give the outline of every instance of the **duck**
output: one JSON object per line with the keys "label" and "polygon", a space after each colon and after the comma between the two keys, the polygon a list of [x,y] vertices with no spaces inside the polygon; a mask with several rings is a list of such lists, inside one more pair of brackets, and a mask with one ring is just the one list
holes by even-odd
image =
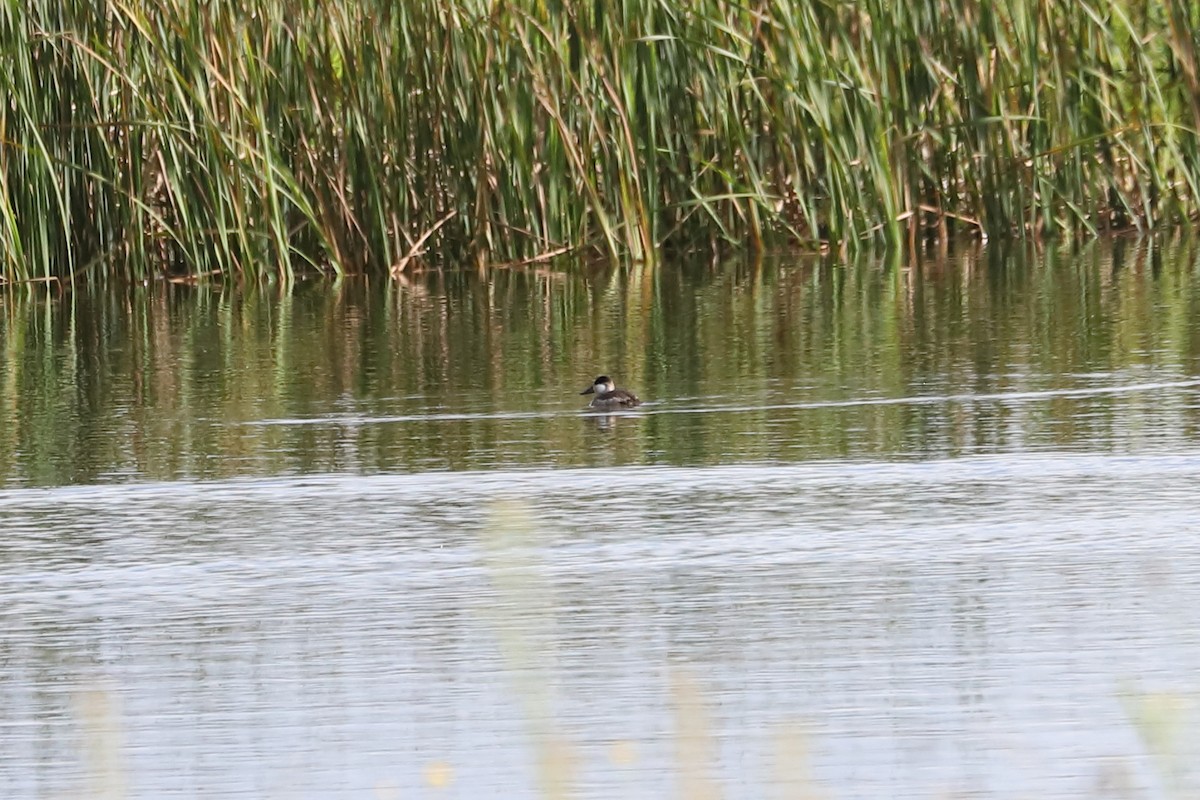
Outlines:
{"label": "duck", "polygon": [[605,409],[631,408],[640,405],[640,401],[636,395],[624,389],[616,388],[614,383],[608,376],[602,375],[596,378],[591,385],[580,393],[582,395],[593,394],[595,395],[590,404],[590,408]]}

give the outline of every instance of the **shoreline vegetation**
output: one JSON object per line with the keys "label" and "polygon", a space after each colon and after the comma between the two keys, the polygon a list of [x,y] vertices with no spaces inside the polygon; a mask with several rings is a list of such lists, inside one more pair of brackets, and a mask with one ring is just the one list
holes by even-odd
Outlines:
{"label": "shoreline vegetation", "polygon": [[1191,225],[1200,217],[1200,2],[1132,0],[850,2],[605,0],[415,0],[409,3],[254,0],[204,4],[189,0],[104,2],[29,0],[0,11],[0,46],[7,55],[0,119],[0,282],[221,275],[288,280],[298,271],[399,273],[417,266],[527,264],[562,257],[653,263],[662,250],[795,248],[840,251],[879,246],[911,249],[956,238],[1075,238]]}

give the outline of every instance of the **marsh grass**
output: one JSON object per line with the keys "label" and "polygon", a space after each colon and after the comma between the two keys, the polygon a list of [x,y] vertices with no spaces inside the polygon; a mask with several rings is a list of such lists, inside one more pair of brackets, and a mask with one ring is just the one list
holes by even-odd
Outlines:
{"label": "marsh grass", "polygon": [[1199,2],[1131,0],[840,2],[624,0],[452,0],[410,3],[248,0],[230,2],[33,0],[0,8],[0,47],[8,64],[0,73],[0,277],[9,282],[49,277],[235,274],[288,281],[299,270],[400,272],[420,264],[528,262],[573,252],[604,259],[653,261],[664,248],[910,246],[963,233],[995,237],[1090,236],[1105,230],[1148,229],[1196,220],[1200,185]]}

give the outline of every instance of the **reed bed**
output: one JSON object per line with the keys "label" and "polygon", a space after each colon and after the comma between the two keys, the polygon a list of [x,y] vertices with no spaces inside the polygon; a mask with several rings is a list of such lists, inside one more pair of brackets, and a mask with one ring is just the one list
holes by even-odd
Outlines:
{"label": "reed bed", "polygon": [[724,0],[414,0],[408,2],[305,0],[154,0],[29,0],[0,7],[3,95],[0,99],[0,280],[226,274],[287,280],[298,270],[398,272],[418,264],[512,264],[569,252],[653,262],[663,248],[906,245],[968,233],[992,237],[1080,236],[1191,223],[1200,210],[1199,2],[1134,0],[897,0],[827,1]]}

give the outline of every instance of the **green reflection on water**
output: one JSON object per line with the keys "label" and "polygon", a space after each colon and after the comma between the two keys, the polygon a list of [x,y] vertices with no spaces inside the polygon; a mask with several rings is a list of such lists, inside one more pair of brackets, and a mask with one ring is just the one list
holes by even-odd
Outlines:
{"label": "green reflection on water", "polygon": [[[865,263],[847,266],[789,262],[671,265],[661,269],[569,274],[538,271],[430,274],[399,285],[364,281],[301,284],[291,291],[158,285],[110,291],[90,290],[58,297],[4,294],[0,324],[0,482],[9,485],[216,477],[304,472],[356,472],[632,464],[705,464],[778,459],[932,457],[1038,448],[1120,449],[1183,446],[1198,430],[1193,386],[1109,392],[1138,384],[1188,381],[1197,373],[1200,332],[1193,249],[1117,241],[1074,256],[991,252],[930,261],[918,267]],[[603,371],[650,402],[638,412],[611,417],[585,413],[581,389]],[[1016,392],[1049,392],[1042,397],[1012,397]]]}

